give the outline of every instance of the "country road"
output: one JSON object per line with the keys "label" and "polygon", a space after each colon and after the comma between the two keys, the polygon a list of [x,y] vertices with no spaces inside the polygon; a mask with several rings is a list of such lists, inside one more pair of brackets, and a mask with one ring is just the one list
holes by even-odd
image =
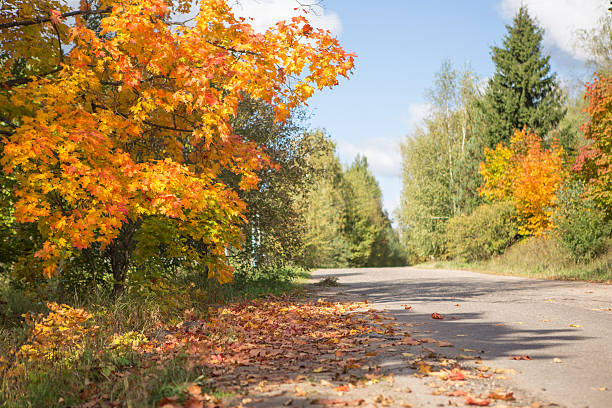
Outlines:
{"label": "country road", "polygon": [[[612,285],[577,282],[545,281],[483,274],[465,271],[411,268],[334,269],[313,271],[312,280],[317,281],[326,277],[338,277],[339,292],[372,302],[376,308],[389,310],[399,321],[423,323],[420,328],[438,339],[451,342],[455,345],[453,352],[460,353],[462,348],[474,350],[481,354],[483,363],[493,367],[514,369],[518,373],[512,377],[513,386],[547,402],[569,407],[612,408],[612,305]],[[514,361],[509,357],[527,355],[531,360]],[[445,319],[434,320],[431,313],[440,313]]]}

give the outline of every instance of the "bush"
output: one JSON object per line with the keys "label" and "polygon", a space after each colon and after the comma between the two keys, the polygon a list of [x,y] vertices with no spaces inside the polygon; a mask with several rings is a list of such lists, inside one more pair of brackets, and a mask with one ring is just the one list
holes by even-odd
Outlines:
{"label": "bush", "polygon": [[574,180],[567,183],[558,194],[558,207],[553,217],[553,221],[559,241],[568,252],[575,262],[587,262],[604,253],[608,246],[608,239],[612,231],[612,222],[606,221],[604,213],[597,208],[593,200],[584,197],[585,185],[580,181]]}
{"label": "bush", "polygon": [[487,259],[496,254],[500,254],[516,240],[519,228],[515,206],[509,202],[500,202],[492,204],[485,204],[478,207],[469,215],[460,215],[449,220],[446,230],[447,246],[447,252],[450,257],[469,262]]}

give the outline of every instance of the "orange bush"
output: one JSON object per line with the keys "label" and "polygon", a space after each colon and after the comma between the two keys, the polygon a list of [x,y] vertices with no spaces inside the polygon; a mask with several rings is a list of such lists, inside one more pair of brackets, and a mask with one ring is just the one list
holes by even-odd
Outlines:
{"label": "orange bush", "polygon": [[543,148],[541,138],[534,132],[525,129],[515,132],[508,147],[499,144],[495,150],[485,149],[485,162],[481,163],[480,172],[485,180],[485,185],[479,190],[480,194],[491,200],[498,201],[509,199],[513,201],[522,220],[519,232],[524,235],[539,235],[553,227],[551,219],[556,199],[556,195],[567,173],[563,163],[564,149],[555,141],[549,149]]}

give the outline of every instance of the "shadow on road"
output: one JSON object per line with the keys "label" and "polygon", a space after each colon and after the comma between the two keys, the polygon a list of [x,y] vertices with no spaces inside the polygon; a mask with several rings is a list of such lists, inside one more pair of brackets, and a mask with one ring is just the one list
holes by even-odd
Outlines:
{"label": "shadow on road", "polygon": [[560,345],[564,343],[581,341],[591,338],[586,336],[578,335],[574,329],[522,329],[499,322],[483,320],[481,319],[482,313],[460,313],[444,314],[444,319],[440,321],[434,321],[429,314],[421,314],[395,311],[394,314],[400,322],[412,323],[415,330],[414,338],[431,337],[440,340],[451,341],[456,347],[439,350],[443,354],[460,354],[493,358],[509,358],[513,356],[529,355],[534,360],[548,360],[566,357],[562,355],[538,352],[537,355],[531,354],[536,350],[543,350]]}
{"label": "shadow on road", "polygon": [[[374,302],[421,301],[431,301],[458,302],[473,299],[494,293],[503,293],[527,291],[567,286],[567,282],[547,281],[500,281],[488,282],[478,279],[463,278],[459,280],[453,280],[445,279],[442,285],[439,280],[426,281],[420,280],[416,282],[404,280],[389,282],[355,283],[343,284],[349,293],[369,299]],[[345,277],[359,274],[331,274],[331,276]],[[521,301],[520,297],[515,295],[512,301]],[[500,298],[497,302],[507,302],[507,299]],[[526,295],[524,300],[529,301],[533,299]],[[487,299],[488,303],[496,300]]]}
{"label": "shadow on road", "polygon": [[[487,296],[486,303],[514,303],[533,304],[533,291],[538,291],[544,298],[547,289],[566,286],[568,282],[548,281],[505,280],[487,281],[479,278],[461,277],[456,279],[445,279],[442,285],[440,280],[417,280],[405,279],[390,281],[381,281],[342,283],[341,288],[335,288],[337,292],[360,300],[365,299],[378,305],[395,304],[393,313],[401,322],[412,323],[416,332],[415,336],[429,337],[452,342],[456,347],[442,350],[440,352],[470,354],[460,350],[463,348],[477,350],[471,355],[479,355],[483,357],[508,359],[512,356],[528,355],[533,359],[543,359],[562,358],[566,356],[538,351],[572,342],[579,342],[590,338],[571,328],[521,328],[522,322],[511,323],[486,319],[484,312],[466,312],[444,313],[444,320],[433,320],[430,314],[421,314],[405,310],[397,310],[398,303],[413,304],[417,302],[445,302],[453,304],[467,301],[478,302],[478,298]],[[361,273],[340,273],[325,273],[324,276],[335,276],[345,279],[350,276],[357,276]],[[496,298],[490,295],[496,293],[504,294]],[[432,313],[440,310],[431,310]]]}

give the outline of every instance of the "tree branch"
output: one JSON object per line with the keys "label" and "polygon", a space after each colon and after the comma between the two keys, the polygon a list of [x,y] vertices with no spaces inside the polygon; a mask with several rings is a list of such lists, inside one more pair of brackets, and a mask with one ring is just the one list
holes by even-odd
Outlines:
{"label": "tree branch", "polygon": [[[0,83],[0,89],[7,89],[11,88],[15,86],[22,85],[31,82],[33,79],[33,76],[29,76],[27,77],[23,77],[11,79]],[[44,77],[58,72],[62,70],[62,66],[58,66],[52,70],[35,76],[34,77]]]}
{"label": "tree branch", "polygon": [[[42,17],[37,19],[18,21],[14,21],[0,24],[0,29],[4,29],[22,26],[28,26],[52,21],[50,17]],[[107,8],[95,10],[89,10],[85,11],[83,10],[73,11],[61,14],[61,17],[64,18],[71,17],[79,15],[90,15],[107,14],[112,11],[112,7],[107,7]]]}

